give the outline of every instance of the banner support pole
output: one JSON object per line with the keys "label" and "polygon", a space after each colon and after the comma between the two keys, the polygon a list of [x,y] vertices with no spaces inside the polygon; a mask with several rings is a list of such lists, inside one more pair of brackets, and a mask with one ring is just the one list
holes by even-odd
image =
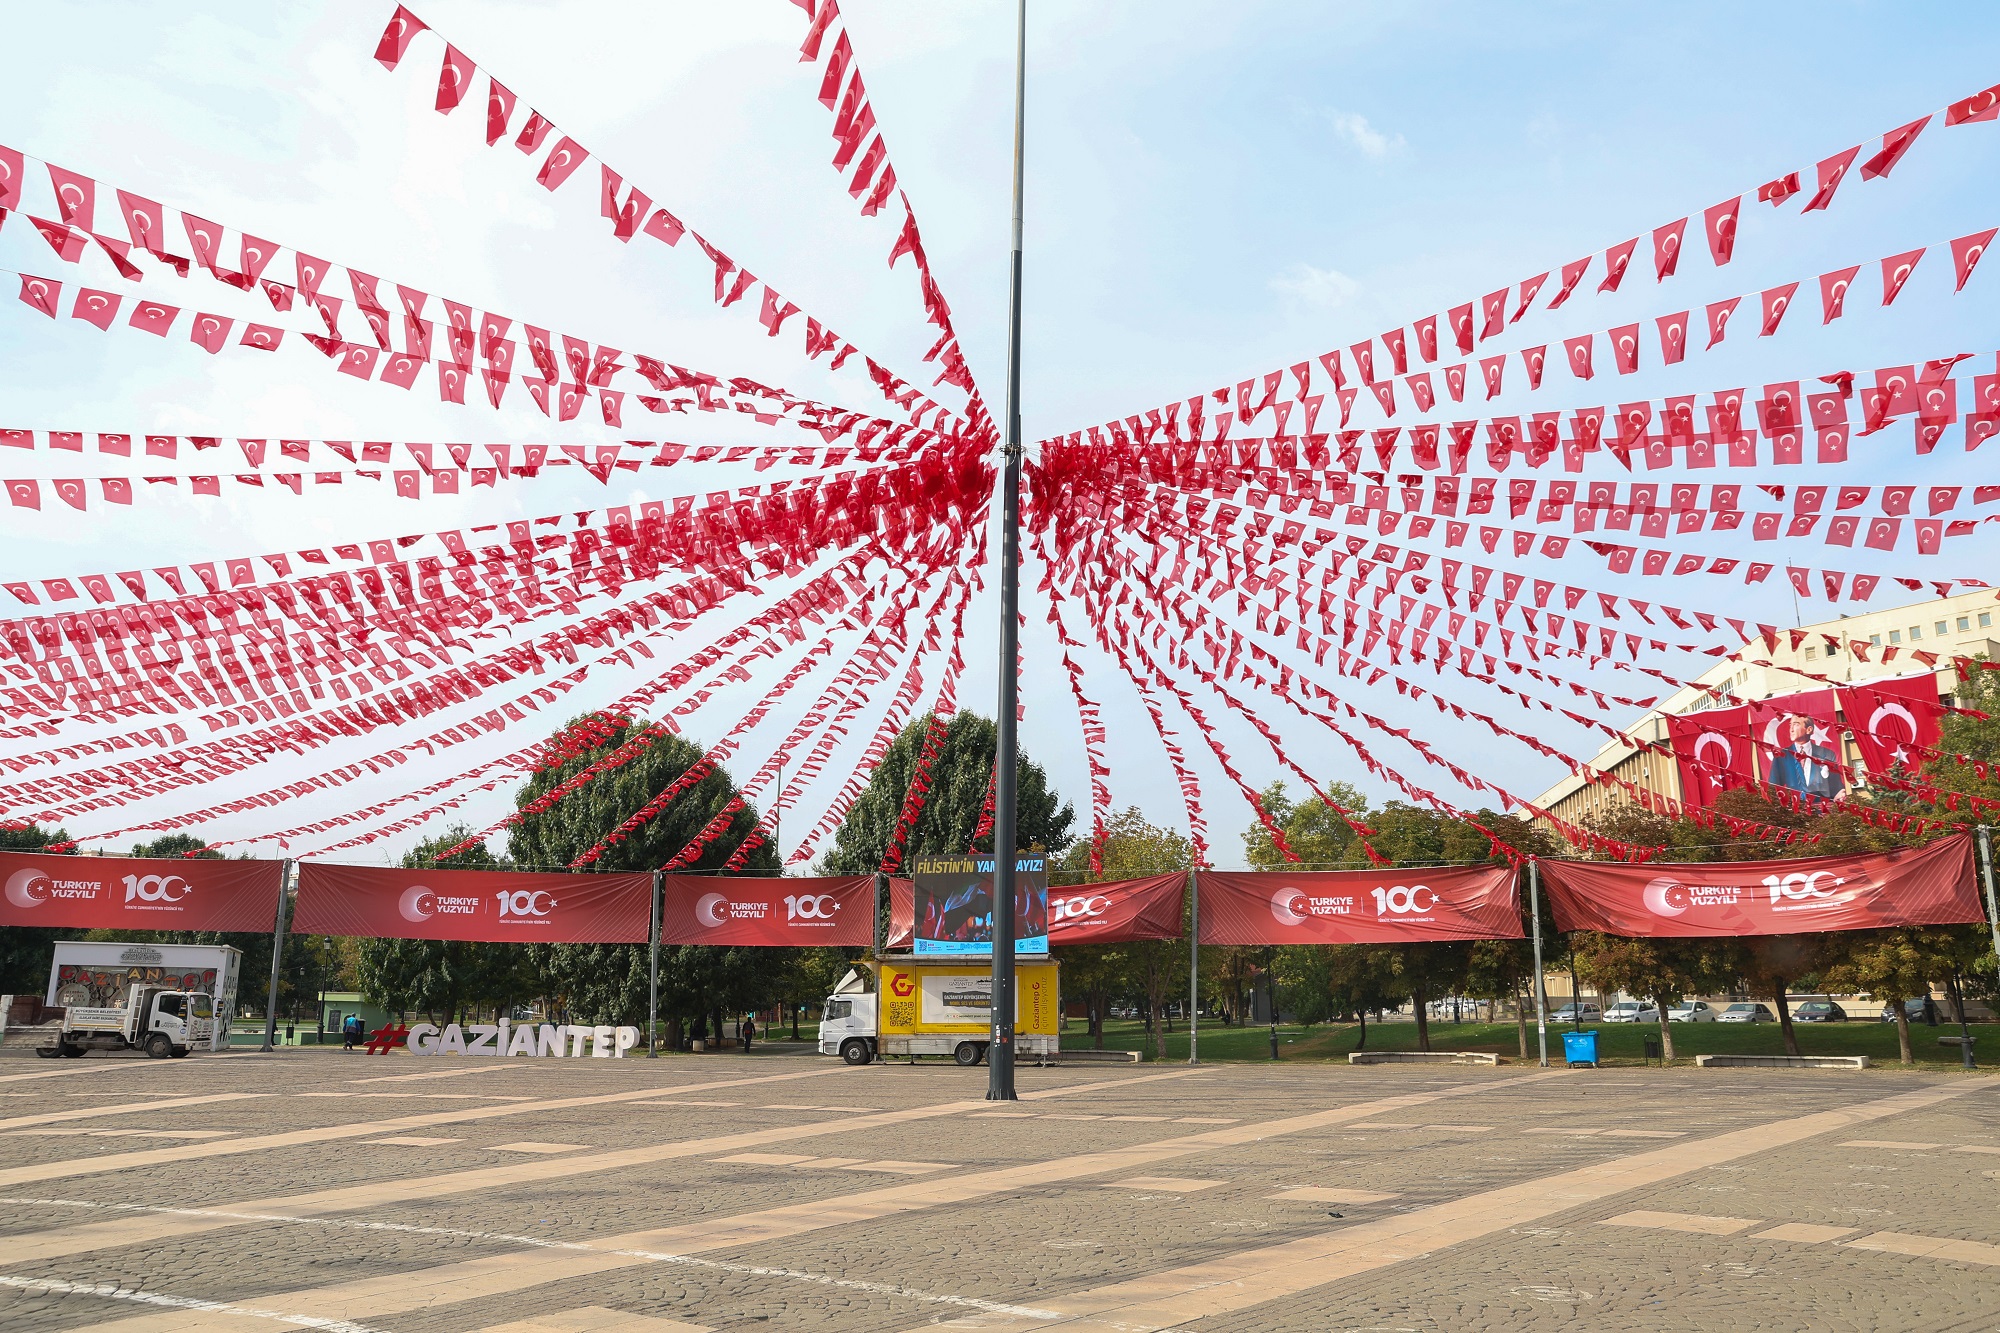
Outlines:
{"label": "banner support pole", "polygon": [[1976,835],[1981,855],[1981,866],[1989,928],[1994,942],[1996,964],[2000,966],[2000,905],[1996,904],[1994,853],[1991,826],[1981,824],[1977,827]]}
{"label": "banner support pole", "polygon": [[1191,867],[1188,873],[1190,894],[1189,1013],[1188,1011],[1190,1044],[1188,1064],[1198,1066],[1198,976],[1199,904],[1198,871]]}
{"label": "banner support pole", "polygon": [[1539,881],[1538,858],[1530,857],[1528,867],[1528,878],[1530,890],[1533,958],[1535,971],[1534,988],[1537,1013],[1537,1034],[1539,1065],[1546,1069],[1549,1065],[1547,1042],[1547,1004],[1542,959],[1542,943],[1539,912]]}
{"label": "banner support pole", "polygon": [[1023,193],[1026,0],[1018,0],[1008,343],[1009,359],[1001,491],[1000,608],[995,793],[991,1026],[987,1060],[989,1073],[986,1101],[1018,1101],[1015,1083],[1015,883],[1018,846],[1017,771],[1020,492],[1022,479],[1021,367]]}
{"label": "banner support pole", "polygon": [[659,972],[662,916],[663,872],[656,870],[652,875],[648,1044],[648,1058],[658,1058],[658,1041]]}
{"label": "banner support pole", "polygon": [[296,861],[288,859],[281,863],[280,890],[276,906],[273,937],[273,954],[268,985],[265,1028],[262,1042],[259,1048],[260,1054],[274,1051],[277,1010],[281,973],[282,955],[286,934],[288,893],[294,884],[297,867]]}

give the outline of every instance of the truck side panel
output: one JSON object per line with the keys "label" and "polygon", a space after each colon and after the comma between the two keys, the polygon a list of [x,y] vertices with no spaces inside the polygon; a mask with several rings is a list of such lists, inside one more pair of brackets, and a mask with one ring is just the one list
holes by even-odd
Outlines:
{"label": "truck side panel", "polygon": [[[990,970],[973,964],[927,964],[882,963],[877,968],[878,993],[881,997],[880,1032],[884,1040],[895,1034],[985,1035],[990,1029]],[[1055,963],[1024,963],[1017,968],[1016,1033],[1055,1036],[1059,1014],[1058,969]]]}

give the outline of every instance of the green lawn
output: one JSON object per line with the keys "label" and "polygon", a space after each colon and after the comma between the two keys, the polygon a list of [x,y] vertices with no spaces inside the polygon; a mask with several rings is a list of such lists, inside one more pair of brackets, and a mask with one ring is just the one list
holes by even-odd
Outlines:
{"label": "green lawn", "polygon": [[[1801,1050],[1805,1054],[1869,1055],[1878,1064],[1897,1064],[1899,1055],[1894,1024],[1852,1021],[1833,1024],[1795,1024]],[[1676,1057],[1683,1061],[1696,1054],[1783,1054],[1779,1024],[1743,1025],[1673,1024]],[[1343,1062],[1357,1047],[1358,1026],[1350,1023],[1306,1027],[1282,1023],[1278,1028],[1280,1059]],[[1493,1051],[1508,1059],[1518,1058],[1517,1030],[1513,1022],[1453,1024],[1447,1021],[1430,1024],[1432,1050]],[[1198,1034],[1201,1060],[1269,1060],[1270,1027],[1230,1028],[1204,1021]],[[1658,1037],[1657,1025],[1585,1025],[1598,1034],[1599,1057],[1604,1064],[1642,1064],[1644,1039]],[[1957,1036],[1956,1027],[1912,1025],[1913,1056],[1920,1064],[1957,1066],[1961,1057],[1956,1045],[1940,1046],[1939,1038]],[[1366,1050],[1416,1050],[1416,1024],[1406,1021],[1369,1024]],[[1138,1020],[1113,1020],[1105,1025],[1105,1048],[1139,1051],[1152,1059],[1153,1043]],[[1986,1064],[2000,1062],[2000,1027],[1974,1023],[1975,1051]],[[1167,1040],[1168,1061],[1187,1060],[1188,1036],[1185,1024],[1177,1021]],[[1074,1020],[1062,1039],[1064,1050],[1087,1050],[1094,1045],[1082,1021]],[[1562,1059],[1562,1028],[1550,1025],[1549,1044],[1552,1062]],[[1536,1039],[1532,1022],[1528,1032],[1529,1059],[1535,1059]]]}

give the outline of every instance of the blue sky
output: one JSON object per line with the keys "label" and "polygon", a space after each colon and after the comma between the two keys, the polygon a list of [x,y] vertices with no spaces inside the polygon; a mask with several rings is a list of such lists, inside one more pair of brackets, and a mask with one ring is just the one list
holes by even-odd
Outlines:
{"label": "blue sky", "polygon": [[[1968,5],[1396,6],[1168,3],[1032,5],[1030,28],[1025,415],[1029,440],[1215,388],[1431,314],[1706,207],[2000,82],[2000,16]],[[713,310],[699,253],[614,246],[596,215],[594,168],[551,197],[510,150],[483,147],[474,105],[442,118],[430,110],[439,46],[425,37],[394,76],[369,59],[391,4],[269,7],[190,3],[159,10],[89,2],[23,9],[12,21],[21,59],[0,91],[0,142],[102,179],[430,290],[864,406],[856,388],[780,350],[740,311]],[[858,217],[828,165],[827,117],[795,49],[805,18],[792,4],[501,4],[438,0],[417,11],[581,141],[798,301],[907,374],[930,342],[909,270],[882,265],[894,227]],[[1946,129],[1938,119],[1888,181],[1847,181],[1829,211],[1803,217],[1746,201],[1736,262],[1719,271],[1692,250],[1675,280],[1656,288],[1641,256],[1615,296],[1584,289],[1562,312],[1531,315],[1493,346],[1512,350],[1801,279],[1799,305],[1777,337],[1759,340],[1742,314],[1725,348],[1616,378],[1601,340],[1594,384],[1552,375],[1542,392],[1470,399],[1460,416],[1578,406],[1858,370],[1996,347],[1992,269],[1952,297],[1946,241],[2000,222],[2000,123]],[[521,405],[496,414],[338,380],[294,360],[269,365],[58,321],[10,304],[0,318],[0,426],[270,437],[605,441],[604,427],[559,433]],[[843,8],[878,115],[979,381],[996,410],[1003,387],[1012,6],[854,1]],[[480,523],[657,497],[663,483],[642,473],[611,488],[557,478],[413,506],[350,486],[335,496],[145,494],[131,509],[4,511],[8,578],[72,575]],[[1114,798],[1178,824],[1180,801],[1130,689],[1092,657],[1092,687],[1107,709]],[[1560,766],[1375,689],[1365,705],[1394,721],[1420,724],[1458,762],[1537,792]],[[1902,426],[1857,449],[1838,481],[1973,484],[1992,466],[1950,443],[1919,461]],[[1088,802],[1074,716],[1061,692],[1031,688],[1023,740],[1069,798]],[[1991,526],[1932,560],[1802,546],[1801,562],[1875,572],[1979,576],[1999,568]],[[1713,579],[1675,587],[1689,608],[1791,623],[1789,588]],[[1934,247],[1895,307],[1874,308],[1873,261],[1924,243]],[[991,599],[975,604],[963,701],[990,709]],[[1203,763],[1216,856],[1227,865],[1249,811]],[[1857,262],[1865,268],[1847,317],[1819,328],[1815,276]],[[0,228],[0,265],[64,276],[31,227]],[[1286,724],[1293,755],[1326,777],[1363,778],[1352,757]],[[394,791],[388,781],[294,804],[301,823]],[[1247,727],[1226,740],[1254,783],[1279,773]],[[722,730],[755,698],[739,691],[694,718],[692,734]],[[1596,747],[1582,729],[1540,722],[1539,735],[1585,756]],[[1556,576],[1617,592],[1622,580],[1573,559]],[[1054,645],[1033,613],[1025,650],[1046,666]],[[463,808],[482,824],[505,812],[498,792]],[[467,749],[461,768],[521,743],[512,737]],[[412,833],[372,845],[352,858],[400,853]],[[212,837],[260,832],[257,823],[217,821]],[[1489,709],[1494,698],[1463,682],[1452,696]],[[1778,481],[1835,481],[1810,464]],[[174,813],[157,801],[116,823]],[[1625,477],[1600,456],[1585,478]]]}

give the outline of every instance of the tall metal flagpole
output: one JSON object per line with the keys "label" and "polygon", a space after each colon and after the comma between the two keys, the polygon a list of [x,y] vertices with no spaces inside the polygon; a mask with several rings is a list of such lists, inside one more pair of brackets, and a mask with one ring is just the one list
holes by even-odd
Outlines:
{"label": "tall metal flagpole", "polygon": [[994,933],[991,998],[991,1033],[987,1100],[1017,1100],[1014,1074],[1015,976],[1015,857],[1017,850],[1017,756],[1019,568],[1019,499],[1022,459],[1020,395],[1026,0],[1018,0],[1015,134],[1010,268],[1009,351],[1000,556],[1000,616],[994,835]]}

